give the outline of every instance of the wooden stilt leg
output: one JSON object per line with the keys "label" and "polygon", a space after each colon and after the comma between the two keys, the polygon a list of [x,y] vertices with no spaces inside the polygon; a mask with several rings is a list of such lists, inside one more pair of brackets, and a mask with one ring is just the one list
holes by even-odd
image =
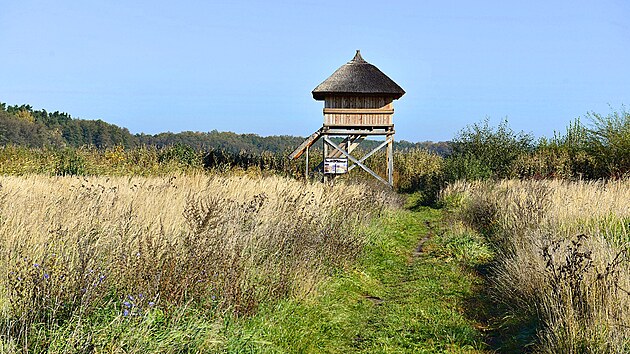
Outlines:
{"label": "wooden stilt leg", "polygon": [[387,147],[387,165],[388,181],[389,185],[393,188],[393,168],[394,170],[393,161],[393,134],[387,136],[387,140],[389,141]]}
{"label": "wooden stilt leg", "polygon": [[307,182],[309,178],[309,153],[310,147],[307,147],[305,154],[306,161],[305,172],[305,178]]}
{"label": "wooden stilt leg", "polygon": [[[323,141],[323,154],[324,162],[328,155],[328,144],[326,140],[327,139],[327,135],[324,135],[325,139]],[[323,182],[326,183],[327,183],[327,176],[325,172],[324,173],[323,178]]]}

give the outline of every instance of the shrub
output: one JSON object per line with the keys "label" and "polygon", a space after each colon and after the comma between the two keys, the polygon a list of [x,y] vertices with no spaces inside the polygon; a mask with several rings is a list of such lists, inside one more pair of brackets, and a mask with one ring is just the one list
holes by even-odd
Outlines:
{"label": "shrub", "polygon": [[179,144],[178,144],[161,149],[157,160],[161,163],[169,162],[172,161],[181,164],[181,165],[191,167],[200,166],[202,162],[201,157],[193,148],[187,145]]}
{"label": "shrub", "polygon": [[446,159],[444,175],[446,181],[469,180],[483,180],[493,178],[493,172],[488,164],[483,162],[481,159],[471,154],[467,154],[465,155],[452,155]]}
{"label": "shrub", "polygon": [[565,134],[555,134],[551,140],[541,139],[535,151],[528,155],[522,155],[515,165],[514,176],[529,178],[606,179],[610,178],[617,179],[630,174],[630,114],[623,108],[619,111],[614,111],[606,116],[591,112],[585,116],[590,123],[588,127],[582,123],[579,118],[569,124]]}
{"label": "shrub", "polygon": [[489,126],[488,118],[482,123],[476,123],[467,127],[460,131],[453,141],[451,154],[446,173],[450,180],[459,179],[502,178],[511,177],[513,169],[512,165],[519,157],[533,150],[533,140],[532,136],[523,132],[515,133],[508,125],[506,119],[495,128]]}
{"label": "shrub", "polygon": [[588,131],[588,137],[589,149],[596,161],[601,174],[608,177],[617,178],[630,174],[630,115],[623,106],[620,111],[615,111],[605,116],[591,112],[586,115],[591,123],[591,127]]}
{"label": "shrub", "polygon": [[72,175],[86,175],[86,161],[75,149],[67,148],[60,151],[57,156],[57,162],[55,168],[55,175],[61,176]]}

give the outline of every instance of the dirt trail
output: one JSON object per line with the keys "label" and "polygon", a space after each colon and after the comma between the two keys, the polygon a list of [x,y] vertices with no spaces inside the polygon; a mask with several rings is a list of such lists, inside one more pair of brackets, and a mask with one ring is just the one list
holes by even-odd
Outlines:
{"label": "dirt trail", "polygon": [[420,240],[413,253],[414,259],[420,256],[423,252],[423,248],[424,244],[428,241],[434,236],[435,232],[434,233],[435,228],[431,222],[427,220],[425,224],[428,230]]}

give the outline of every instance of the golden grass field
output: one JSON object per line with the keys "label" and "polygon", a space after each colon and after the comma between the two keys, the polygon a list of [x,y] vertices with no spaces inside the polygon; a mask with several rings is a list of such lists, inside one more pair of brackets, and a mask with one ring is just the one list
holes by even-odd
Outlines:
{"label": "golden grass field", "polygon": [[[261,304],[284,298],[306,298],[329,274],[358,258],[367,239],[363,227],[386,208],[394,207],[400,202],[394,193],[342,181],[331,186],[274,176],[220,175],[209,173],[177,174],[158,177],[54,177],[42,175],[0,176],[0,312],[2,327],[0,352],[26,352],[56,346],[47,341],[92,342],[85,327],[95,319],[113,314],[119,319],[143,318],[143,331],[151,331],[147,313],[176,321],[182,311],[193,309],[219,317],[226,314],[237,316],[254,314]],[[456,206],[461,219],[485,233],[497,251],[489,277],[492,299],[508,307],[510,316],[538,318],[537,352],[582,352],[596,348],[598,352],[627,352],[630,333],[630,181],[589,182],[508,180],[496,182],[455,182],[441,192],[441,202]],[[115,343],[112,330],[104,327],[103,336]],[[46,333],[57,328],[71,332]],[[212,343],[213,333],[205,337]]]}
{"label": "golden grass field", "polygon": [[361,251],[364,240],[360,226],[393,202],[391,193],[372,191],[359,185],[321,186],[279,177],[220,176],[207,174],[179,175],[163,177],[52,177],[37,175],[0,177],[0,307],[5,337],[17,342],[33,338],[31,323],[43,323],[49,326],[80,320],[103,307],[118,308],[121,316],[136,316],[151,308],[158,308],[167,313],[190,304],[213,311],[227,310],[237,314],[252,313],[259,303],[288,295],[301,297],[312,291],[320,279],[332,270],[354,259]]}

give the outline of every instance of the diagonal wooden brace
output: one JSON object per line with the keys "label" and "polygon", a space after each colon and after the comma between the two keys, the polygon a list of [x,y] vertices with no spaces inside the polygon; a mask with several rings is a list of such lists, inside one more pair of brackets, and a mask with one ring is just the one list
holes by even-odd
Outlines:
{"label": "diagonal wooden brace", "polygon": [[354,163],[373,176],[373,177],[392,188],[393,186],[360,161],[341,148],[331,140],[328,136],[324,136],[325,142],[339,151],[350,160]]}
{"label": "diagonal wooden brace", "polygon": [[[392,138],[388,138],[388,139],[370,152],[364,156],[360,159],[358,160],[361,162],[365,161],[368,158],[381,149],[385,146],[392,140],[394,140]],[[352,170],[356,165],[351,165],[353,166],[349,166],[348,171]]]}
{"label": "diagonal wooden brace", "polygon": [[318,140],[321,135],[322,131],[322,128],[321,128],[315,132],[310,136],[297,148],[290,154],[289,159],[296,159],[300,157],[304,152]]}
{"label": "diagonal wooden brace", "polygon": [[[365,139],[366,135],[349,135],[338,145],[349,153],[352,153],[353,150],[358,147],[361,142]],[[336,150],[331,152],[328,157],[332,158],[336,158],[342,155],[340,151]]]}

